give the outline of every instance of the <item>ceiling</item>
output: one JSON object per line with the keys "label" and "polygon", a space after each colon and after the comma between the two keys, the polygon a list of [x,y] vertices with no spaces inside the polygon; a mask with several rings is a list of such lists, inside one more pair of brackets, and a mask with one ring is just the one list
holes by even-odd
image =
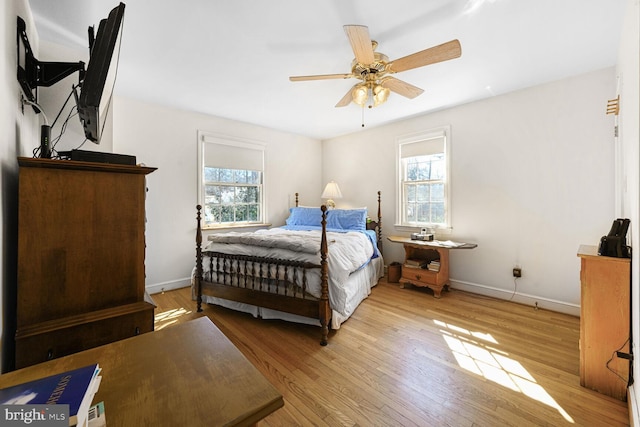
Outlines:
{"label": "ceiling", "polygon": [[[323,0],[243,0],[239,1],[183,0],[126,0],[125,21],[115,94],[168,106],[251,123],[319,139],[324,139],[360,131],[363,116],[366,129],[414,116],[615,65],[626,0]],[[343,29],[346,24],[367,25],[372,39],[378,42],[377,51],[384,53],[392,60],[458,38],[462,47],[461,58],[399,73],[394,76],[426,91],[414,100],[392,93],[385,104],[372,109],[363,109],[355,104],[340,109],[334,107],[357,79],[290,82],[287,77],[295,75],[349,73],[354,54]],[[98,23],[117,4],[117,0],[29,0],[40,39],[85,51],[87,46],[87,27]]]}

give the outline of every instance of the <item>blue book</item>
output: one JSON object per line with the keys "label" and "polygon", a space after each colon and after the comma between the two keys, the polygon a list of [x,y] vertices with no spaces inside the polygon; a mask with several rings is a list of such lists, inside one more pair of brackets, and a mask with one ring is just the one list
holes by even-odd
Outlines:
{"label": "blue book", "polygon": [[84,367],[28,382],[5,388],[0,390],[0,405],[28,404],[32,405],[49,404],[64,404],[69,405],[69,425],[83,425],[86,420],[91,401],[98,388],[101,377],[99,376],[100,370],[98,363]]}

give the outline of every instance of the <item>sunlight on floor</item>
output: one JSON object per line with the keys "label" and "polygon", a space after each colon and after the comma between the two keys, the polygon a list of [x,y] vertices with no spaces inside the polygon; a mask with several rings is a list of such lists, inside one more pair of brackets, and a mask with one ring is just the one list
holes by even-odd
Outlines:
{"label": "sunlight on floor", "polygon": [[166,311],[161,313],[157,313],[154,318],[155,322],[155,330],[160,330],[168,326],[177,322],[179,317],[185,315],[192,313],[192,310],[187,310],[183,308],[179,308]]}
{"label": "sunlight on floor", "polygon": [[507,353],[496,348],[497,342],[490,334],[472,331],[434,319],[436,324],[442,328],[440,332],[451,350],[459,365],[463,368],[514,391],[522,393],[531,398],[555,409],[569,422],[574,422],[570,415],[555,401],[543,387],[539,385],[527,370],[517,361],[509,357]]}

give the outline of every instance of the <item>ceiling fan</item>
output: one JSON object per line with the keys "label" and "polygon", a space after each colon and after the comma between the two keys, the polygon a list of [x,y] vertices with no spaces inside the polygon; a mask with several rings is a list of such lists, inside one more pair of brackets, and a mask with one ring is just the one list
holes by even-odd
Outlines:
{"label": "ceiling fan", "polygon": [[362,81],[353,86],[336,105],[336,107],[344,107],[353,102],[363,107],[370,100],[369,108],[380,105],[386,101],[391,91],[408,98],[412,99],[423,93],[423,89],[419,88],[389,75],[396,73],[460,57],[461,53],[461,46],[457,39],[390,61],[386,55],[375,51],[378,42],[371,40],[367,26],[357,25],[345,25],[344,29],[356,58],[351,63],[351,73],[345,74],[332,74],[301,76],[292,76],[288,79],[293,82],[315,80],[356,78]]}

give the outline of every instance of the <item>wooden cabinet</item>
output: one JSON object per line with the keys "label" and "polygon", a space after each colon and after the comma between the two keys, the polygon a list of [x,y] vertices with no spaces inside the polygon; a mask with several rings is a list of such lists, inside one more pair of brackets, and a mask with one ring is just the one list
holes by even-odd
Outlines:
{"label": "wooden cabinet", "polygon": [[152,330],[154,305],[146,300],[144,264],[145,250],[145,176],[156,168],[46,159],[19,158],[18,282],[17,287],[16,350],[15,366],[19,368]]}
{"label": "wooden cabinet", "polygon": [[581,245],[577,254],[581,259],[581,309],[580,332],[580,385],[621,400],[626,400],[630,363],[628,359],[617,356],[617,351],[629,354],[630,326],[630,259],[597,256],[597,247]]}

